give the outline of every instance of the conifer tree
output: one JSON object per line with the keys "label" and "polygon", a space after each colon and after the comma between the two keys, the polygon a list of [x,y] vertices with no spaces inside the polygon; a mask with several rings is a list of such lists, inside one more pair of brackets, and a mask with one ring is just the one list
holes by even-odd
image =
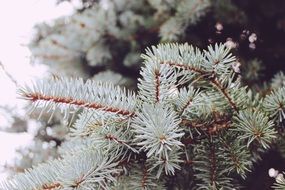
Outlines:
{"label": "conifer tree", "polygon": [[[208,0],[141,0],[137,1],[121,0],[82,0],[82,7],[71,16],[58,19],[51,24],[41,24],[36,26],[37,32],[29,46],[36,62],[50,65],[56,75],[51,78],[40,80],[19,89],[19,96],[31,103],[30,112],[35,112],[51,121],[55,118],[63,123],[69,123],[69,131],[59,149],[59,158],[35,166],[3,183],[0,190],[23,189],[27,190],[76,189],[233,189],[242,188],[241,181],[246,178],[254,168],[256,163],[262,159],[262,155],[272,149],[284,152],[284,140],[285,100],[284,75],[281,71],[273,77],[272,81],[262,86],[258,83],[263,67],[259,59],[243,60],[243,57],[237,59],[231,52],[229,43],[213,43],[204,49],[181,42],[188,41],[203,46],[201,41],[206,40],[190,34],[192,29],[209,14],[218,21],[243,24],[248,22],[248,15],[229,0],[212,1]],[[242,35],[249,39],[250,47],[255,47],[256,36],[246,31]],[[284,179],[281,173],[276,178],[275,188],[284,189]],[[137,89],[135,84],[138,68],[140,72]],[[219,33],[222,29],[222,25],[215,25]],[[147,46],[146,52],[139,56]]]}

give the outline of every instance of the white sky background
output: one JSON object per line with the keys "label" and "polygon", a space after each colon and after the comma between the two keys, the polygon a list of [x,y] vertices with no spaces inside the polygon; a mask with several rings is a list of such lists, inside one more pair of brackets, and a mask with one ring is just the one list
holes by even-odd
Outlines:
{"label": "white sky background", "polygon": [[[32,29],[35,24],[44,21],[48,21],[61,16],[70,14],[74,9],[73,5],[68,3],[63,3],[58,6],[56,6],[55,0],[0,0],[0,60],[5,67],[6,71],[11,74],[18,83],[23,83],[31,81],[31,78],[41,76],[46,69],[39,66],[35,68],[29,64],[29,59],[30,53],[28,49],[24,44],[27,44],[32,34]],[[20,146],[25,146],[32,140],[31,135],[27,134],[9,134],[0,132],[0,165],[2,165],[6,162],[11,161],[15,155],[15,149]],[[0,67],[0,106],[17,106],[17,110],[19,111],[23,102],[17,98],[15,85],[8,78]],[[4,126],[5,120],[4,116],[0,114],[0,127]],[[4,178],[5,174],[0,174],[0,181]]]}

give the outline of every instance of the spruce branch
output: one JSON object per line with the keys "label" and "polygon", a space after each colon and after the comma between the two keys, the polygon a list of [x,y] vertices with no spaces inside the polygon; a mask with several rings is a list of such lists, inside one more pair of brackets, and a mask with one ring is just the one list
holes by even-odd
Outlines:
{"label": "spruce branch", "polygon": [[255,141],[256,141],[262,145],[262,147],[266,149],[269,148],[271,141],[276,138],[277,133],[274,129],[273,127],[274,125],[272,121],[263,113],[257,110],[248,109],[240,112],[233,118],[234,126],[231,130],[235,131],[241,134],[241,135],[237,137],[238,139],[247,141],[247,146],[248,146]]}
{"label": "spruce branch", "polygon": [[31,87],[33,88],[27,86],[20,88],[18,92],[21,97],[32,102],[32,110],[40,106],[44,112],[44,110],[51,112],[51,118],[58,106],[64,114],[64,120],[68,119],[70,111],[72,113],[76,112],[80,108],[86,109],[99,110],[106,112],[114,113],[126,117],[128,117],[134,114],[135,102],[135,96],[132,92],[124,90],[119,87],[115,87],[111,84],[98,82],[89,80],[84,83],[82,79],[52,79],[39,81]]}
{"label": "spruce branch", "polygon": [[[180,89],[179,92],[178,96],[175,101],[176,108],[180,116],[184,116],[185,117],[190,114],[192,115],[196,113],[195,108],[201,104],[202,104],[203,99],[200,98],[198,98],[202,96],[201,92],[199,92],[199,89],[194,89],[191,85],[188,90],[186,87]],[[195,105],[195,107],[191,106],[194,105]]]}
{"label": "spruce branch", "polygon": [[215,73],[215,74],[220,75],[230,72],[229,67],[225,66],[226,65],[230,65],[230,67],[232,63],[236,61],[236,58],[230,53],[230,49],[225,46],[226,45],[220,44],[215,44],[214,47],[209,45],[207,50],[204,50],[205,55],[205,59],[206,63],[205,66],[209,66],[210,68],[208,69],[213,69]]}
{"label": "spruce branch", "polygon": [[219,142],[220,140],[222,146],[220,148],[223,152],[224,153],[225,163],[229,166],[227,166],[229,174],[230,173],[235,172],[241,176],[243,178],[245,178],[247,174],[250,170],[252,166],[251,155],[249,151],[245,145],[244,145],[237,139],[234,137],[238,134],[235,133],[230,135],[224,135],[227,137],[223,137],[223,135],[219,135]]}
{"label": "spruce branch", "polygon": [[285,118],[285,87],[281,87],[281,88],[275,90],[270,93],[272,94],[267,95],[264,100],[263,105],[265,111],[269,113],[269,115],[273,118],[279,123],[281,123]]}
{"label": "spruce branch", "polygon": [[172,43],[167,43],[169,44],[161,44],[156,47],[154,46],[153,45],[151,49],[149,48],[146,49],[146,54],[141,56],[145,60],[145,64],[155,62],[157,62],[163,65],[164,64],[180,69],[184,69],[190,71],[189,73],[192,72],[200,74],[206,74],[206,71],[203,70],[203,64],[204,58],[202,53],[199,49],[187,44],[187,43],[181,45]]}
{"label": "spruce branch", "polygon": [[[232,67],[236,59],[223,44],[210,45],[207,50],[202,51],[187,44],[162,44],[147,50],[143,56],[144,64],[139,81],[137,94],[119,87],[106,83],[89,80],[55,78],[51,80],[42,80],[31,87],[26,86],[19,89],[19,93],[24,99],[31,100],[33,108],[39,108],[52,114],[57,110],[64,112],[64,119],[68,119],[68,115],[82,109],[76,121],[72,126],[66,142],[60,147],[61,157],[57,164],[51,164],[50,178],[41,177],[39,171],[46,170],[40,166],[22,175],[31,177],[16,177],[3,186],[4,190],[21,188],[33,190],[37,188],[78,189],[100,189],[125,188],[133,187],[135,189],[159,188],[163,189],[171,178],[177,178],[186,172],[187,176],[193,176],[192,184],[198,189],[231,189],[237,186],[233,177],[236,173],[244,178],[251,169],[252,163],[259,156],[260,150],[264,151],[269,148],[277,133],[274,128],[274,120],[280,113],[280,102],[282,103],[283,88],[274,91],[263,99],[260,105],[261,96],[241,84]],[[22,184],[22,180],[29,180],[35,177],[39,177],[39,181],[35,184],[31,182]],[[185,167],[193,169],[188,171]]]}
{"label": "spruce branch", "polygon": [[35,168],[27,170],[26,172],[18,175],[10,181],[1,187],[6,190],[20,189],[31,190],[38,189],[36,190],[69,189],[92,189],[96,188],[103,189],[110,189],[110,185],[116,181],[114,175],[120,173],[120,169],[116,168],[117,163],[110,159],[103,156],[101,152],[97,151],[89,151],[79,155],[68,157],[63,160],[55,160],[51,162],[46,164],[42,164]]}
{"label": "spruce branch", "polygon": [[62,167],[62,162],[58,160],[54,160],[44,164],[41,164],[35,168],[29,169],[24,173],[19,174],[12,179],[12,180],[8,181],[4,184],[2,184],[2,189],[6,190],[29,189],[49,190],[53,188],[58,189],[62,188],[62,186],[57,180]]}
{"label": "spruce branch", "polygon": [[172,150],[167,150],[167,153],[164,153],[159,156],[153,156],[149,159],[149,163],[153,166],[148,170],[153,171],[157,171],[156,176],[157,179],[160,179],[163,174],[165,174],[169,176],[171,176],[175,175],[176,171],[182,170],[181,169],[181,164],[185,163],[184,162],[184,160],[182,160],[182,151],[178,148],[172,148]]}
{"label": "spruce branch", "polygon": [[168,151],[170,151],[174,148],[180,148],[184,145],[180,141],[180,139],[184,134],[179,126],[180,121],[174,111],[169,108],[165,107],[161,104],[151,105],[145,103],[142,107],[141,111],[134,120],[132,126],[133,130],[135,134],[135,141],[138,141],[137,145],[141,146],[141,150],[147,151],[147,158],[153,155],[161,157],[163,155],[168,160]]}
{"label": "spruce branch", "polygon": [[104,156],[101,152],[95,151],[90,151],[83,154],[74,156],[75,157],[67,158],[64,163],[64,167],[61,171],[59,176],[59,180],[61,184],[62,184],[64,188],[81,189],[93,189],[97,188],[100,189],[110,189],[110,185],[116,181],[115,174],[120,174],[120,169],[116,168],[117,164],[114,160]]}
{"label": "spruce branch", "polygon": [[163,101],[164,102],[168,102],[171,97],[171,89],[177,85],[175,84],[177,77],[178,77],[175,71],[168,67],[163,65],[160,65],[156,62],[152,62],[150,63],[145,63],[146,67],[142,68],[141,72],[142,78],[138,80],[140,83],[138,85],[140,98],[145,102],[154,103]]}
{"label": "spruce branch", "polygon": [[146,163],[139,164],[139,163],[135,165],[134,165],[132,170],[130,172],[130,185],[126,188],[130,188],[136,190],[141,190],[156,189],[160,190],[165,189],[165,187],[153,174],[150,170],[150,165]]}
{"label": "spruce branch", "polygon": [[211,80],[210,80],[215,87],[217,87],[218,90],[221,91],[221,92],[228,101],[232,108],[236,111],[238,111],[238,109],[235,103],[230,96],[227,90],[227,89],[222,87],[220,82],[215,78]]}
{"label": "spruce branch", "polygon": [[[69,137],[67,141],[64,141],[58,149],[59,154],[64,158],[65,157],[74,156],[72,155],[80,154],[86,151],[90,151],[91,148],[97,149],[97,146],[94,147],[94,144],[91,139],[87,138],[71,138]],[[99,145],[98,148],[99,150]]]}
{"label": "spruce branch", "polygon": [[130,124],[130,119],[125,119],[119,118],[114,114],[104,114],[104,112],[93,112],[88,110],[84,110],[79,116],[79,117],[71,129],[70,134],[71,138],[79,139],[84,138],[91,139],[92,143],[89,145],[100,149],[115,150],[119,150],[123,151],[123,149],[128,149],[134,152],[138,152],[133,146],[132,137],[132,133],[130,133],[128,129]]}
{"label": "spruce branch", "polygon": [[[224,96],[235,111],[238,111],[238,108],[236,104],[229,94],[229,89],[232,85],[236,85],[231,82],[233,75],[232,65],[236,60],[234,56],[230,53],[228,48],[224,45],[220,44],[216,44],[214,48],[209,46],[207,51],[204,51],[204,55],[200,50],[196,49],[191,46],[187,44],[180,45],[176,44],[165,44],[163,45],[158,45],[157,48],[153,46],[152,49],[147,49],[146,55],[142,56],[145,60],[147,66],[148,63],[158,62],[164,65],[168,65],[171,67],[188,71],[187,79],[190,80],[195,77],[202,76],[202,79],[209,82],[219,90]],[[227,86],[222,84],[227,82]],[[225,78],[230,81],[226,82]]]}
{"label": "spruce branch", "polygon": [[221,164],[224,160],[223,155],[219,147],[219,143],[215,136],[208,136],[208,138],[204,139],[201,144],[200,144],[194,148],[194,152],[195,156],[193,161],[193,165],[196,179],[201,182],[198,182],[197,189],[234,189],[233,178],[229,177],[227,169]]}

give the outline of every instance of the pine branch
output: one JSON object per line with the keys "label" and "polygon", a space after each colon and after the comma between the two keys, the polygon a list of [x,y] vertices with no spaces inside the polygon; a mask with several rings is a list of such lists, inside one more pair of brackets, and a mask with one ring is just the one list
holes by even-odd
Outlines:
{"label": "pine branch", "polygon": [[184,135],[181,128],[180,130],[178,124],[179,126],[180,121],[174,111],[169,108],[164,108],[163,104],[159,104],[155,106],[146,104],[144,104],[141,111],[138,115],[134,120],[132,126],[133,130],[135,134],[135,141],[138,141],[137,145],[141,146],[141,150],[147,151],[147,157],[154,155],[163,155],[168,159],[168,150],[172,150],[173,147],[179,148],[184,145],[178,140]]}
{"label": "pine branch", "polygon": [[160,72],[157,70],[155,70],[154,74],[155,72],[155,86],[156,84],[155,89],[156,93],[155,98],[156,96],[156,102],[159,102],[160,91],[159,93],[160,89],[160,79],[159,81]]}
{"label": "pine branch", "polygon": [[228,175],[227,170],[222,164],[224,160],[223,156],[218,147],[219,143],[215,136],[208,136],[208,138],[203,140],[202,143],[195,147],[194,152],[195,158],[194,156],[193,165],[195,173],[194,174],[197,180],[197,189],[210,189],[214,190],[223,188],[224,189],[230,189],[234,188],[233,179]]}
{"label": "pine branch", "polygon": [[255,141],[257,141],[262,147],[266,149],[269,148],[271,141],[275,138],[277,133],[274,129],[273,127],[274,125],[272,121],[263,113],[257,110],[253,110],[247,109],[249,110],[244,110],[238,113],[238,115],[234,116],[233,121],[234,128],[230,129],[237,132],[241,134],[241,135],[237,137],[238,139],[247,141],[247,146],[248,146]]}
{"label": "pine branch", "polygon": [[50,163],[42,164],[32,169],[28,169],[25,173],[20,174],[16,176],[11,180],[4,184],[2,188],[4,190],[28,189],[36,189],[43,190],[47,189],[51,187],[56,187],[61,188],[62,186],[60,183],[56,182],[59,174],[61,172],[62,162],[60,161],[55,160],[53,161],[48,162]]}
{"label": "pine branch", "polygon": [[232,99],[227,91],[227,89],[222,87],[220,82],[215,78],[211,80],[209,81],[211,81],[213,85],[217,87],[220,92],[221,90],[221,92],[228,101],[232,108],[237,112],[238,112],[238,109],[236,105]]}
{"label": "pine branch", "polygon": [[187,70],[189,73],[188,78],[192,78],[202,76],[203,80],[211,82],[224,96],[235,111],[238,111],[237,105],[234,101],[230,96],[227,89],[230,87],[224,87],[218,78],[222,76],[226,73],[231,74],[231,64],[235,61],[235,57],[230,54],[228,49],[223,45],[218,45],[216,44],[214,48],[211,46],[208,47],[208,51],[205,51],[205,56],[197,49],[195,49],[187,44],[182,45],[174,44],[166,44],[156,47],[152,47],[152,50],[148,49],[146,53],[143,57],[145,60],[146,64],[159,61],[160,64],[167,65],[179,69]]}
{"label": "pine branch", "polygon": [[29,190],[35,189],[39,190],[66,189],[92,189],[96,188],[103,189],[109,189],[112,184],[116,181],[115,177],[112,175],[118,174],[121,170],[116,168],[117,164],[114,160],[108,158],[104,158],[101,152],[97,151],[89,151],[82,154],[72,156],[66,158],[62,160],[56,160],[47,164],[43,164],[38,166],[33,169],[28,170],[24,173],[16,176],[10,181],[4,185],[2,185],[3,190],[25,189]]}
{"label": "pine branch", "polygon": [[[75,113],[79,108],[95,110],[99,110],[112,113],[126,117],[130,117],[134,114],[135,102],[135,95],[131,92],[114,86],[110,84],[98,83],[98,82],[89,80],[84,83],[82,79],[52,79],[50,80],[43,80],[33,85],[33,89],[27,86],[19,89],[19,93],[21,97],[30,101],[31,101],[33,109],[37,107],[42,107],[42,110],[52,111],[51,117],[57,108],[59,108],[63,111],[65,116],[64,119],[68,119],[69,113]],[[64,90],[61,89],[64,87]]]}
{"label": "pine branch", "polygon": [[235,136],[238,135],[235,133],[233,134],[223,135],[223,134],[219,136],[219,139],[221,143],[224,154],[225,162],[228,165],[227,168],[229,172],[235,172],[239,174],[242,178],[245,178],[247,173],[251,171],[250,170],[252,166],[251,156],[246,146],[242,144],[239,140],[237,140]]}
{"label": "pine branch", "polygon": [[[282,114],[283,88],[274,91],[264,99],[260,105],[260,95],[244,87],[236,77],[232,67],[235,62],[235,58],[224,45],[210,46],[203,52],[188,45],[164,44],[147,50],[147,54],[142,56],[146,65],[142,68],[138,86],[139,90],[137,95],[131,92],[107,83],[96,82],[89,80],[85,82],[81,79],[61,79],[43,80],[32,87],[25,86],[19,90],[20,95],[32,102],[34,108],[40,108],[53,114],[58,109],[65,113],[64,119],[68,119],[68,114],[83,109],[78,118],[72,127],[68,137],[68,142],[63,144],[61,150],[62,159],[59,163],[63,166],[54,166],[50,167],[53,176],[47,179],[38,174],[42,169],[35,169],[23,175],[19,180],[26,180],[31,178],[38,177],[37,183],[23,183],[13,179],[4,190],[16,188],[24,186],[31,189],[39,188],[78,189],[101,189],[134,187],[135,189],[158,188],[164,189],[168,176],[176,177],[184,172],[189,176],[193,174],[195,178],[192,182],[196,189],[231,189],[237,186],[234,182],[233,176],[237,174],[244,177],[250,169],[253,162],[262,150],[268,149],[277,135],[274,126],[274,119]],[[143,161],[144,167],[137,169],[133,165]],[[185,170],[186,165],[194,170]]]}
{"label": "pine branch", "polygon": [[263,105],[265,111],[273,118],[279,123],[281,123],[284,119],[285,121],[285,87],[282,87],[278,89],[271,92],[271,94],[267,95],[264,100]]}
{"label": "pine branch", "polygon": [[166,65],[180,69],[184,69],[193,72],[200,74],[207,74],[207,71],[204,71],[202,65],[203,60],[204,62],[204,58],[202,53],[198,48],[194,49],[194,47],[186,43],[182,45],[174,44],[163,44],[156,46],[158,47],[152,46],[151,50],[149,47],[146,51],[146,54],[141,57],[145,59],[145,64],[151,63],[155,61],[159,63],[159,64]]}
{"label": "pine branch", "polygon": [[170,150],[169,151],[168,149],[166,154],[165,152],[158,156],[152,156],[148,161],[151,165],[150,171],[155,171],[157,172],[156,177],[157,179],[161,179],[163,174],[168,175],[168,176],[175,175],[176,170],[181,170],[181,166],[184,162],[184,160],[182,158],[182,152],[180,148],[177,148],[175,147]]}
{"label": "pine branch", "polygon": [[[191,85],[189,89],[185,88],[181,88],[179,91],[178,97],[176,98],[175,105],[177,106],[177,110],[180,116],[186,116],[190,112],[191,114],[191,107],[192,105],[196,105],[196,106],[200,103],[199,100],[201,101],[202,100],[198,97],[202,95],[200,91],[199,93],[199,90],[194,89]],[[193,111],[192,114],[195,114],[195,111]],[[187,111],[187,114],[185,114],[183,113]]]}
{"label": "pine branch", "polygon": [[156,62],[152,62],[150,63],[146,63],[145,66],[140,73],[141,73],[142,77],[139,81],[138,87],[139,89],[139,95],[141,99],[145,102],[153,103],[162,102],[166,103],[167,102],[171,100],[171,89],[177,86],[176,85],[175,83],[178,76],[176,72],[170,68],[166,66],[162,65],[160,65]]}
{"label": "pine branch", "polygon": [[182,63],[167,61],[162,61],[164,62],[160,62],[160,64],[164,64],[169,65],[169,66],[178,68],[190,71],[192,71],[199,74],[204,75],[208,74],[207,72],[198,68],[193,67]]}
{"label": "pine branch", "polygon": [[165,189],[164,185],[154,177],[153,173],[149,170],[149,165],[146,163],[140,163],[142,164],[137,164],[133,166],[133,168],[130,172],[130,183],[128,187],[127,188],[140,190],[157,189]]}
{"label": "pine branch", "polygon": [[73,138],[78,139],[82,138],[86,138],[91,140],[90,146],[95,147],[99,149],[106,149],[114,151],[126,151],[126,149],[136,153],[138,152],[133,146],[133,142],[132,136],[133,134],[128,130],[130,121],[125,119],[123,120],[120,118],[114,117],[113,115],[94,112],[87,110],[80,114],[78,119],[71,130],[70,135]]}

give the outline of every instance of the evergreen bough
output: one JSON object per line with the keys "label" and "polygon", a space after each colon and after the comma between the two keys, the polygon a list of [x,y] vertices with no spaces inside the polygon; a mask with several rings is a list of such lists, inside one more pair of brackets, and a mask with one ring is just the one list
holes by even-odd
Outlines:
{"label": "evergreen bough", "polygon": [[138,92],[133,92],[109,83],[81,79],[61,78],[46,79],[18,89],[21,97],[31,102],[31,110],[40,109],[44,112],[50,112],[51,116],[58,110],[63,111],[63,120],[72,120],[77,117],[71,128],[66,142],[60,147],[61,157],[57,160],[53,160],[30,169],[1,184],[1,190],[18,190],[101,189],[231,189],[240,187],[238,183],[239,175],[244,179],[251,170],[254,162],[259,159],[259,154],[269,149],[278,136],[277,132],[285,118],[285,88],[283,87],[274,90],[265,96],[249,89],[240,83],[240,74],[235,70],[236,59],[223,44],[216,44],[203,51],[188,44],[163,44],[147,49],[143,56],[144,62],[138,86]]}

